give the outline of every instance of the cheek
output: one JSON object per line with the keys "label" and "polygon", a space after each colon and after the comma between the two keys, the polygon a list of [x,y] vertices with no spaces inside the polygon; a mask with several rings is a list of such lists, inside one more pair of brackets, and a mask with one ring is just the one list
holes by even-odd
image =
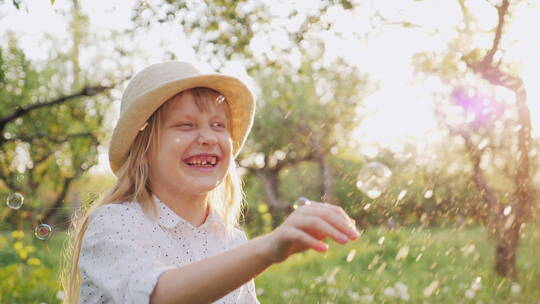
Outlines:
{"label": "cheek", "polygon": [[221,141],[223,147],[225,151],[226,149],[227,154],[231,154],[232,152],[233,146],[233,142],[231,136],[227,134],[228,135],[224,135]]}
{"label": "cheek", "polygon": [[170,148],[172,148],[176,150],[178,149],[182,149],[186,147],[195,140],[195,136],[191,134],[182,133],[178,132],[176,132],[171,134],[168,136],[166,145]]}

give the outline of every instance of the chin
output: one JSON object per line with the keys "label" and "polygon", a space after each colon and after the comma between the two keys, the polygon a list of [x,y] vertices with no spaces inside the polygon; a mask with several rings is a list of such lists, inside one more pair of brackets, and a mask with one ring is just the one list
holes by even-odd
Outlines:
{"label": "chin", "polygon": [[206,183],[194,185],[191,187],[191,191],[189,192],[192,192],[196,194],[204,194],[209,192],[213,190],[218,187],[221,183],[221,181],[220,181],[216,183]]}

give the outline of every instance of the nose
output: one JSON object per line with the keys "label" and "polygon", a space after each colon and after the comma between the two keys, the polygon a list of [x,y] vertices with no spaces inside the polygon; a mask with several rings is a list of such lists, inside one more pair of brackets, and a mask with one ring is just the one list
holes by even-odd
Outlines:
{"label": "nose", "polygon": [[197,143],[200,145],[213,145],[217,143],[218,141],[217,135],[215,133],[211,128],[201,128],[200,127],[199,132],[197,139]]}

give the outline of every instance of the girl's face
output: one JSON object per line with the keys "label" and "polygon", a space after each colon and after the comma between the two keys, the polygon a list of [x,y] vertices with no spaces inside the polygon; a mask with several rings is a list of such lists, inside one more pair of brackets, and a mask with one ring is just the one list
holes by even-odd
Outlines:
{"label": "girl's face", "polygon": [[159,144],[150,161],[150,180],[153,188],[158,187],[167,191],[175,191],[195,195],[203,194],[215,188],[223,179],[229,167],[232,157],[232,143],[225,103],[209,102],[203,110],[197,107],[192,93],[188,91],[167,102],[162,112],[162,117]]}

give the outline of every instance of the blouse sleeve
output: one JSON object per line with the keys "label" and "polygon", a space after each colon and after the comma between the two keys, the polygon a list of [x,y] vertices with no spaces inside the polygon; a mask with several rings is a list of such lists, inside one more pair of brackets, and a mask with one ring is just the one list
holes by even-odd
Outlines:
{"label": "blouse sleeve", "polygon": [[[88,226],[83,238],[79,263],[79,268],[84,279],[89,281],[98,289],[99,293],[108,295],[115,303],[149,303],[149,297],[157,282],[158,277],[166,270],[174,268],[176,266],[166,264],[160,259],[161,255],[157,247],[152,241],[150,234],[151,229],[155,229],[149,220],[138,210],[119,204],[111,204],[98,208],[90,217]],[[81,287],[81,296],[89,296],[83,294],[86,290]]]}
{"label": "blouse sleeve", "polygon": [[[254,279],[252,279],[243,285],[239,297],[239,301],[236,301],[240,304],[260,304],[257,298]],[[236,247],[249,241],[248,240],[247,236],[244,231],[238,230],[236,231],[239,237],[237,242]]]}

